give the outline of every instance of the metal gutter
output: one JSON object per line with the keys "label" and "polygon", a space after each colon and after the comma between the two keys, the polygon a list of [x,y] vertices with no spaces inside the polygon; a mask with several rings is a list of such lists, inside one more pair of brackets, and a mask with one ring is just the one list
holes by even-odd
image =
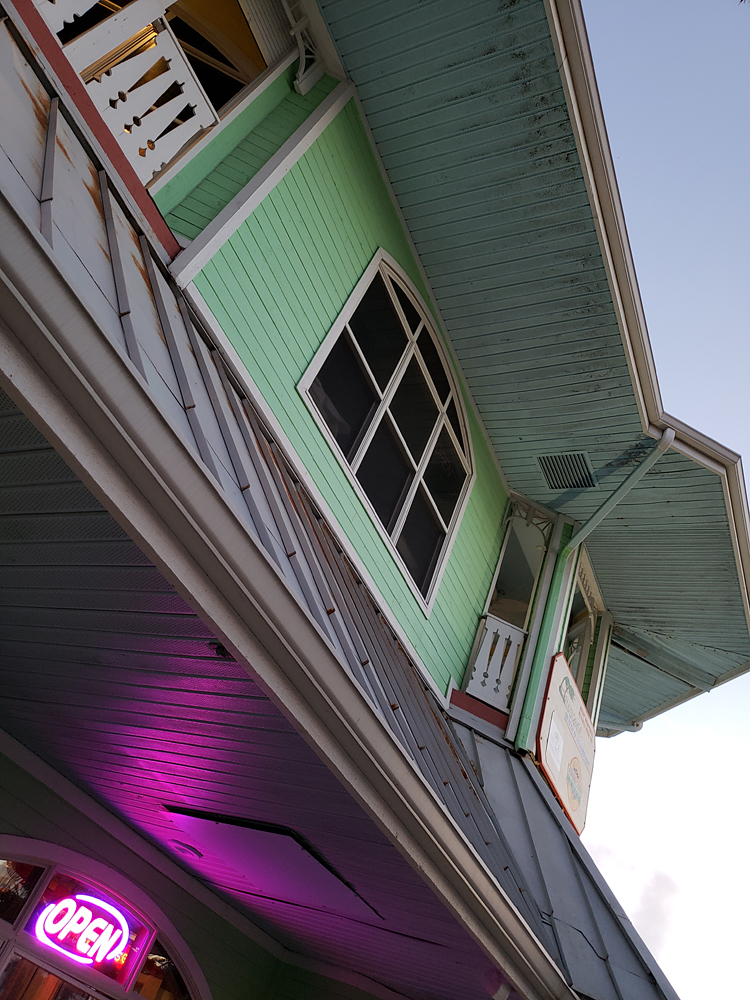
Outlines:
{"label": "metal gutter", "polygon": [[664,412],[640,294],[610,149],[580,0],[544,0],[547,15],[585,182],[589,196],[643,428],[651,437],[659,437],[669,427],[675,431],[674,450],[721,475],[747,622],[750,629],[750,517],[740,457],[734,452]]}

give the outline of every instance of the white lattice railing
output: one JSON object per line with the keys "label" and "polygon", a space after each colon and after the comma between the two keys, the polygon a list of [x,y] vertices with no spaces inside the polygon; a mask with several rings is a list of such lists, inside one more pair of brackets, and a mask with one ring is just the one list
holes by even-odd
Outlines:
{"label": "white lattice railing", "polygon": [[[74,68],[83,78],[94,102],[144,184],[188,142],[219,119],[163,15],[166,9],[164,0],[134,0],[126,6],[64,45],[63,50]],[[52,31],[56,34],[91,7],[90,0],[37,0],[37,7]]]}
{"label": "white lattice railing", "polygon": [[474,658],[467,672],[464,691],[503,712],[508,712],[511,690],[519,657],[526,635],[525,631],[488,613],[482,620],[480,627],[480,635]]}

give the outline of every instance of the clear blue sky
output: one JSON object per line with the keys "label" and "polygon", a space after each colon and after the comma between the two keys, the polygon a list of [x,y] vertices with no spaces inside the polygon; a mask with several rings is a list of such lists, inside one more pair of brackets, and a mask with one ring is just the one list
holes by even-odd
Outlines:
{"label": "clear blue sky", "polygon": [[[746,178],[750,156],[750,5],[733,0],[582,0],[606,122],[666,411],[741,453],[750,469],[750,405],[747,385],[750,366],[750,186]],[[746,776],[750,760],[750,678],[746,677],[646,724],[642,732],[599,742],[585,842],[683,1000],[703,1000],[707,997],[750,998],[745,958],[748,948],[750,877],[747,843],[750,820]]]}

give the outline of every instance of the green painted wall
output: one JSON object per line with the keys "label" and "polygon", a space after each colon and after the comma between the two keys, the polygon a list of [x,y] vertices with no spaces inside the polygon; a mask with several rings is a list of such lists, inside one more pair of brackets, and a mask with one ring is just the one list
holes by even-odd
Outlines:
{"label": "green painted wall", "polygon": [[220,164],[231,151],[262,122],[285,97],[294,91],[293,84],[297,66],[295,62],[253,99],[249,105],[230,119],[223,121],[220,129],[213,129],[210,133],[211,139],[189,158],[186,163],[153,197],[164,216],[177,205]]}
{"label": "green painted wall", "polygon": [[[198,235],[243,188],[306,120],[339,82],[325,75],[304,97],[297,94],[292,86],[293,69],[279,77],[259,98],[257,111],[255,101],[229,128],[230,136],[221,132],[161,191],[156,194],[155,200],[173,230],[191,239]],[[237,139],[237,126],[244,123],[246,127],[242,135]],[[238,140],[227,150],[228,140]]]}
{"label": "green painted wall", "polygon": [[470,422],[478,475],[430,616],[426,618],[400,570],[295,388],[377,248],[381,246],[399,262],[426,298],[421,276],[371,149],[353,100],[196,277],[196,285],[222,326],[372,576],[380,592],[439,685],[446,690],[451,675],[460,683],[499,552],[502,534],[501,519],[507,498],[494,462],[472,415]]}

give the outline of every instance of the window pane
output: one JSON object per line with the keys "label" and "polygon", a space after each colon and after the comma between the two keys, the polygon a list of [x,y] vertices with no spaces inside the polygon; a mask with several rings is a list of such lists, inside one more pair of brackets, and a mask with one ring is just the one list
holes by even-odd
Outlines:
{"label": "window pane", "polygon": [[433,510],[420,488],[414,499],[397,544],[397,548],[412,576],[423,595],[427,591],[435,563],[446,534],[439,524]]}
{"label": "window pane", "polygon": [[133,987],[134,991],[148,1000],[190,1000],[190,994],[180,974],[164,948],[159,942],[155,941]]}
{"label": "window pane", "polygon": [[545,551],[545,543],[543,534],[536,526],[518,518],[513,518],[510,522],[508,529],[509,534],[489,611],[505,621],[520,628],[524,628],[537,577],[542,564]]}
{"label": "window pane", "polygon": [[0,918],[11,923],[15,920],[43,872],[43,868],[23,863],[4,860],[0,860]]}
{"label": "window pane", "polygon": [[407,345],[407,337],[382,278],[378,274],[351,318],[349,325],[381,389],[385,389]]}
{"label": "window pane", "polygon": [[415,332],[421,321],[421,317],[417,310],[409,298],[400,286],[394,282],[393,284],[397,297],[406,317],[407,321],[412,332]]}
{"label": "window pane", "polygon": [[152,931],[134,912],[119,901],[71,874],[56,872],[45,888],[24,929],[35,938],[41,948],[47,949],[50,961],[70,963],[72,970],[84,966],[121,984],[127,982],[134,967],[139,964],[143,949],[152,937]]}
{"label": "window pane", "polygon": [[344,454],[350,458],[361,432],[365,427],[377,404],[376,394],[354,353],[345,335],[336,343],[310,388],[311,396]]}
{"label": "window pane", "polygon": [[0,999],[5,1000],[91,1000],[87,991],[66,982],[22,957],[14,956],[0,977]]}
{"label": "window pane", "polygon": [[391,524],[400,507],[413,476],[413,471],[386,418],[377,430],[357,472],[358,479],[384,525],[390,530]]}
{"label": "window pane", "polygon": [[455,403],[452,399],[451,402],[447,408],[447,415],[458,441],[461,442],[464,448],[466,447],[464,438],[461,427]]}
{"label": "window pane", "polygon": [[450,522],[466,478],[466,473],[447,431],[443,428],[425,470],[424,480],[446,524]]}
{"label": "window pane", "polygon": [[437,420],[438,410],[416,359],[412,359],[408,365],[390,406],[391,412],[416,462],[418,463]]}
{"label": "window pane", "polygon": [[417,344],[436,388],[440,399],[444,402],[450,392],[450,385],[439,353],[429,332],[425,328],[418,338]]}

